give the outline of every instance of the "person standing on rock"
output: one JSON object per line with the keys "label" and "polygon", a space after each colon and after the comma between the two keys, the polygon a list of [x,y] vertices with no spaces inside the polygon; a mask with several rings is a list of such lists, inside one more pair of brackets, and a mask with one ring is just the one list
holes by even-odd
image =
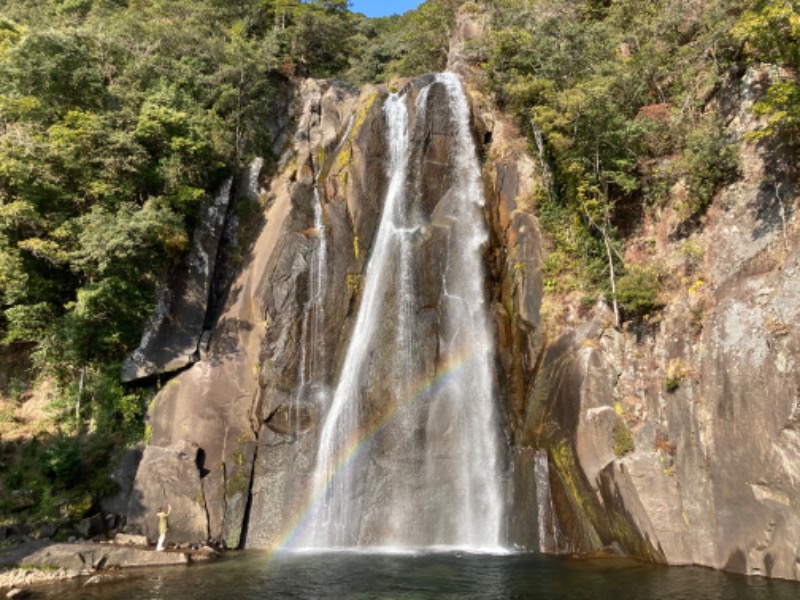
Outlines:
{"label": "person standing on rock", "polygon": [[159,551],[164,551],[165,547],[164,544],[166,535],[169,529],[168,518],[171,512],[171,505],[166,503],[166,513],[163,507],[159,507],[157,514],[159,521],[159,537],[156,550]]}

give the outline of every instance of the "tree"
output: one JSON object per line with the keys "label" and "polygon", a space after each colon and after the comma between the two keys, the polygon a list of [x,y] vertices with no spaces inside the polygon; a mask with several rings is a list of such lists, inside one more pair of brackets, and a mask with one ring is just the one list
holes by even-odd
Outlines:
{"label": "tree", "polygon": [[402,39],[403,55],[390,67],[394,72],[409,76],[444,70],[447,63],[448,45],[455,18],[455,3],[451,0],[426,0],[417,10],[404,16],[406,22]]}
{"label": "tree", "polygon": [[93,52],[92,39],[75,31],[61,31],[34,32],[26,36],[7,53],[0,72],[5,83],[0,85],[0,93],[20,97],[36,97],[41,105],[52,113],[58,114],[70,108],[87,109],[96,109],[101,106],[105,97],[104,79]]}

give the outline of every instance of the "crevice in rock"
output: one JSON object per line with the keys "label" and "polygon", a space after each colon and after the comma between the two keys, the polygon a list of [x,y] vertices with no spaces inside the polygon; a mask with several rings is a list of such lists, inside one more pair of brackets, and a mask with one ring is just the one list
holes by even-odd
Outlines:
{"label": "crevice in rock", "polygon": [[207,476],[211,471],[205,467],[206,454],[204,448],[198,448],[197,453],[195,459],[195,463],[197,467],[199,474],[201,480]]}
{"label": "crevice in rock", "polygon": [[156,394],[173,379],[192,368],[196,363],[198,359],[195,360],[174,370],[155,373],[141,378],[130,381],[122,381],[122,386],[128,389],[154,388]]}
{"label": "crevice in rock", "polygon": [[[255,470],[259,455],[260,448],[258,442],[260,435],[260,431],[256,436],[256,441],[255,450],[253,454],[253,458],[250,465],[249,480],[247,490],[247,498],[244,511],[238,548],[241,549],[247,547],[247,539],[249,531],[249,523],[253,500],[253,491],[255,476]],[[227,513],[227,504],[226,511]]]}

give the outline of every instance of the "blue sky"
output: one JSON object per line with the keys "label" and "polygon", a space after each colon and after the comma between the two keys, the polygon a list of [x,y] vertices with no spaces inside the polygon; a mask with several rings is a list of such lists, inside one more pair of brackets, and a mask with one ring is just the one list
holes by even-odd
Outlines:
{"label": "blue sky", "polygon": [[376,17],[387,16],[393,14],[402,14],[407,11],[416,8],[423,0],[351,0],[351,11],[362,13],[369,17]]}

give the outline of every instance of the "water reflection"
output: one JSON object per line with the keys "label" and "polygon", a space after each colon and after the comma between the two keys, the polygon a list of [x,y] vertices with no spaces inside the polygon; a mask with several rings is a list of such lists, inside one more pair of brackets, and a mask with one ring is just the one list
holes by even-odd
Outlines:
{"label": "water reflection", "polygon": [[213,564],[125,573],[122,581],[90,587],[77,583],[42,589],[37,596],[62,600],[84,599],[177,600],[215,600],[233,598],[245,600],[330,598],[354,600],[371,599],[459,599],[670,600],[696,599],[727,600],[796,599],[800,593],[800,584],[741,577],[698,568],[670,568],[619,560],[578,561],[539,555],[517,555],[505,556],[462,554],[377,555],[349,552],[325,554],[289,554],[271,558],[266,554],[249,552]]}

